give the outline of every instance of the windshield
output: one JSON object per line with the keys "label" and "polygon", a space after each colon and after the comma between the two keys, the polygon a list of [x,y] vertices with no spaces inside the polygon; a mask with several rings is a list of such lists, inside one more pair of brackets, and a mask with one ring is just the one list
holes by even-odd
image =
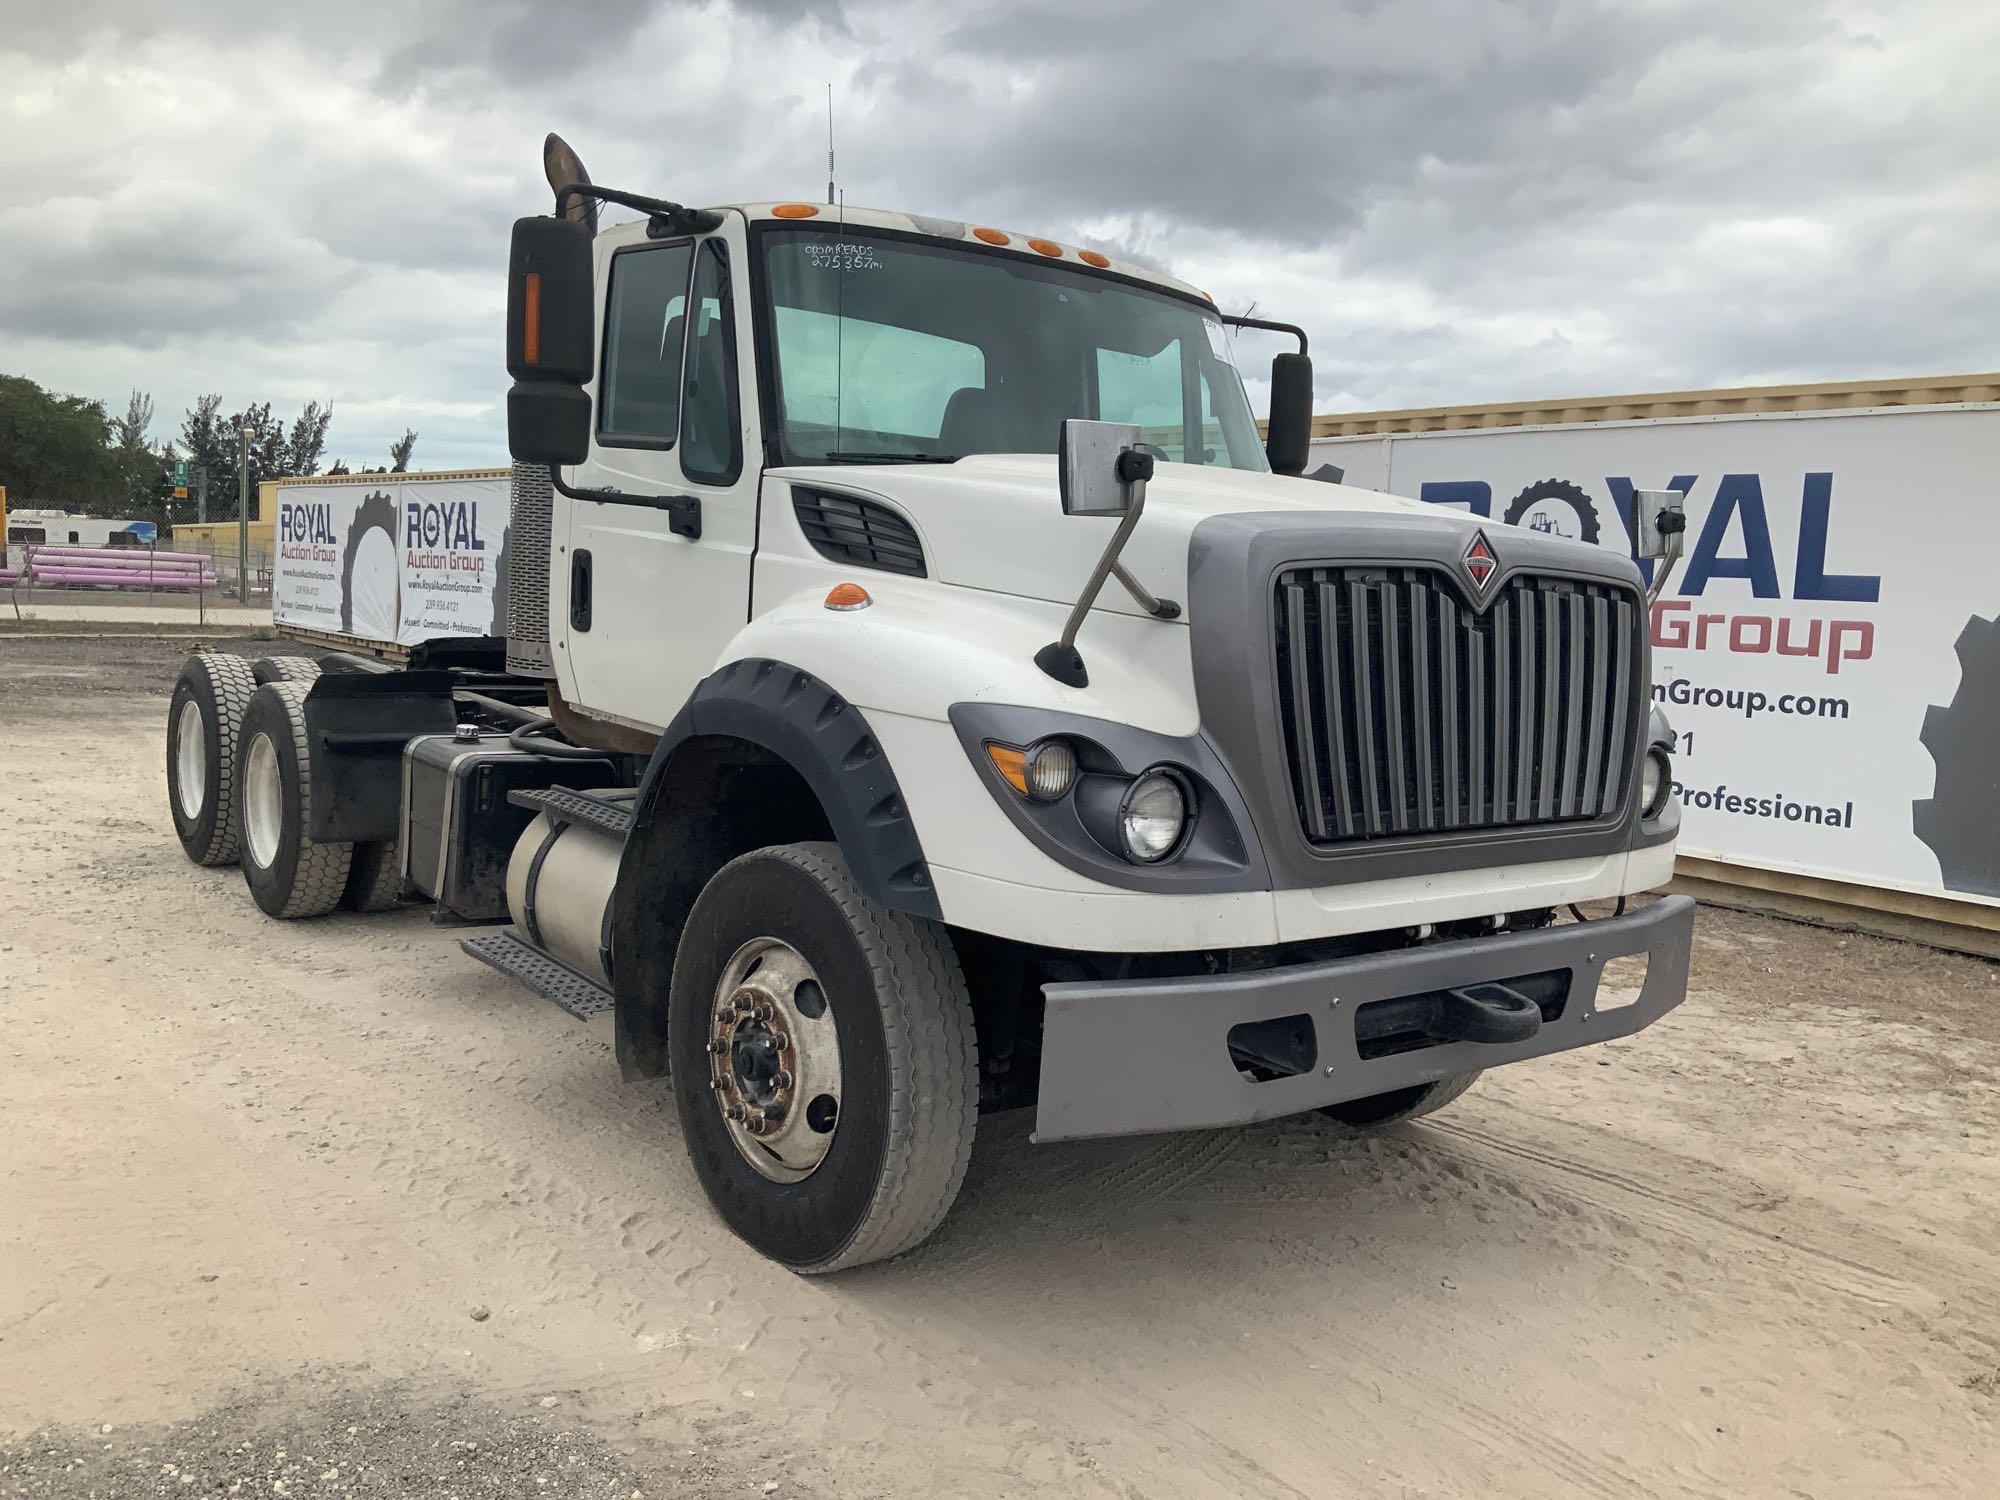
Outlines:
{"label": "windshield", "polygon": [[784,456],[790,462],[947,461],[978,453],[1055,453],[1062,421],[1073,416],[1138,425],[1160,459],[1261,471],[1268,468],[1251,412],[1214,311],[1191,301],[1083,271],[1000,254],[829,226],[767,231],[763,309],[775,355],[778,421]]}

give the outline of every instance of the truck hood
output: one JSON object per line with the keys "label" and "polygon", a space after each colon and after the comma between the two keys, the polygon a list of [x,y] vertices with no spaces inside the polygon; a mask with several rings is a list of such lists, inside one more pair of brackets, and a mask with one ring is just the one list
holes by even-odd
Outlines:
{"label": "truck hood", "polygon": [[[904,514],[919,532],[931,575],[941,582],[1066,605],[1074,603],[1118,522],[1113,518],[1064,516],[1054,455],[977,455],[953,463],[791,468],[771,471],[770,477],[880,499]],[[1187,604],[1189,540],[1196,526],[1211,517],[1245,512],[1418,513],[1434,518],[1456,513],[1383,493],[1301,478],[1161,461],[1148,485],[1143,515],[1122,556],[1126,567],[1152,592]],[[1096,608],[1143,615],[1128,593],[1113,581],[1100,594]]]}

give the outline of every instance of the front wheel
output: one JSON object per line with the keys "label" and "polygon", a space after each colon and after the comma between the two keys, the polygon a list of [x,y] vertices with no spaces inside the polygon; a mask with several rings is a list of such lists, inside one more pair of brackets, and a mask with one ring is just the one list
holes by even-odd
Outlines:
{"label": "front wheel", "polygon": [[1346,1135],[1365,1135],[1436,1112],[1456,1100],[1478,1080],[1483,1070],[1474,1071],[1325,1107],[1317,1113],[1335,1122]]}
{"label": "front wheel", "polygon": [[708,882],[689,915],[675,963],[668,1029],[670,1068],[684,1141],[711,1204],[734,1232],[758,1250],[803,1275],[831,1272],[893,1257],[923,1242],[943,1220],[962,1182],[972,1144],[977,1098],[976,1051],[969,994],[954,950],[941,927],[876,905],[860,891],[836,845],[812,843],[762,849],[729,863]]}

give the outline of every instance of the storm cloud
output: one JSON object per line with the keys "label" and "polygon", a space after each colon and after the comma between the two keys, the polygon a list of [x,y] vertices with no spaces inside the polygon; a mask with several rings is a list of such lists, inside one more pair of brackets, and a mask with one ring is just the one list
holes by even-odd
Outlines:
{"label": "storm cloud", "polygon": [[[243,0],[189,0],[170,8],[76,0],[60,7],[0,0],[0,370],[116,402],[135,385],[157,395],[164,434],[195,394],[336,404],[332,453],[372,463],[406,424],[422,430],[421,464],[489,463],[503,456],[500,329],[507,223],[546,204],[538,142],[553,127],[577,145],[597,180],[698,203],[823,194],[826,83],[834,84],[841,185],[849,201],[995,223],[1158,261],[1236,309],[1302,322],[1313,332],[1321,411],[1992,369],[2000,268],[2000,187],[1989,153],[2000,112],[2000,13],[1984,6],[1681,0],[1259,4],[892,3],[539,4],[514,0],[283,7]],[[1247,369],[1272,350],[1246,338]]]}

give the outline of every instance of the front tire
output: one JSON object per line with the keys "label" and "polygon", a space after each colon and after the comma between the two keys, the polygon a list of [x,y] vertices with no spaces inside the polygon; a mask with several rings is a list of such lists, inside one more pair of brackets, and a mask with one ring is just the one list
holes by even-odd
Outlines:
{"label": "front tire", "polygon": [[239,862],[253,897],[267,914],[283,919],[317,916],[334,910],[347,888],[352,854],[351,843],[317,843],[308,836],[312,804],[311,762],[303,718],[303,703],[311,684],[280,680],[257,688],[244,716],[237,766],[242,802],[242,836]]}
{"label": "front tire", "polygon": [[1443,1079],[1324,1107],[1317,1112],[1336,1124],[1341,1133],[1353,1136],[1371,1135],[1389,1127],[1434,1113],[1456,1100],[1479,1079],[1482,1069]]}
{"label": "front tire", "polygon": [[[759,1251],[801,1274],[823,1274],[893,1257],[921,1244],[943,1220],[963,1180],[973,1139],[977,1100],[976,1050],[970,1001],[955,951],[939,925],[878,906],[861,892],[836,845],[810,843],[766,848],[738,858],[711,878],[690,912],[674,967],[668,1029],[670,1069],[685,1146],[711,1203],[732,1230]],[[775,1071],[790,1058],[800,1071],[778,1086]]]}
{"label": "front tire", "polygon": [[166,756],[169,804],[181,845],[190,860],[201,866],[223,866],[238,860],[240,834],[240,809],[236,765],[240,725],[256,685],[251,664],[240,656],[204,651],[188,657],[181,670],[170,702]]}

